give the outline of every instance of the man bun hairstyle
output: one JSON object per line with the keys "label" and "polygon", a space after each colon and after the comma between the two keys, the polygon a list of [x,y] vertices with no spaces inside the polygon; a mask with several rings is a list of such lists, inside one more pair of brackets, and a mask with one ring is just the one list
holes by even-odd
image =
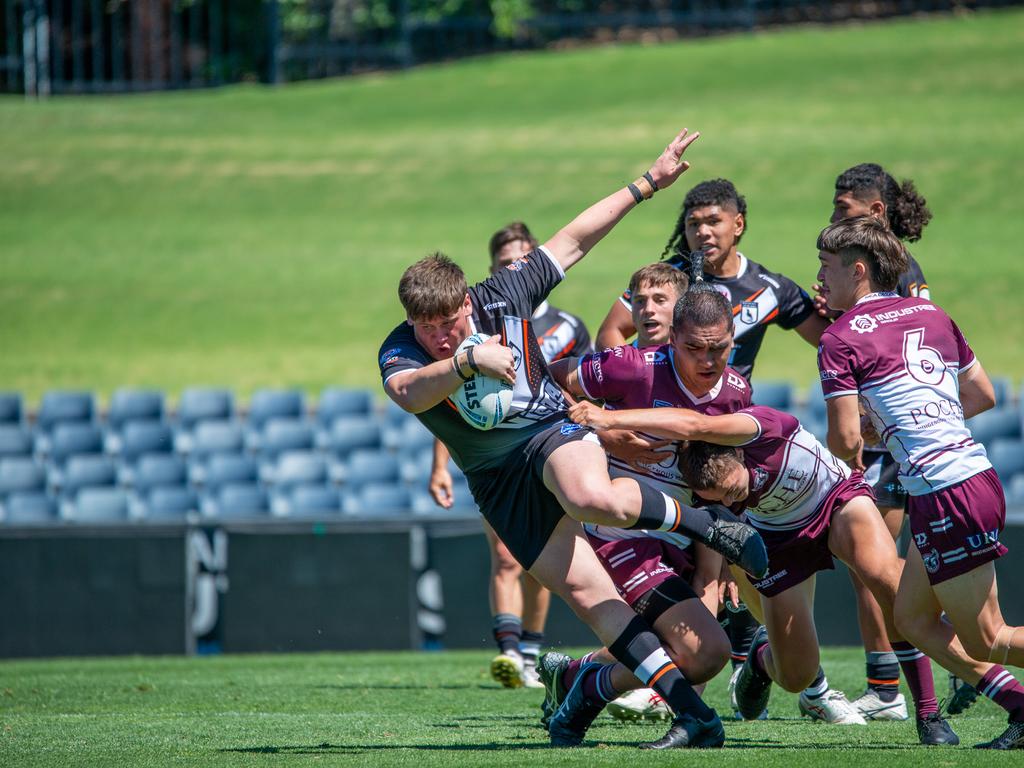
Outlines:
{"label": "man bun hairstyle", "polygon": [[668,285],[674,286],[679,297],[684,296],[690,285],[689,279],[685,272],[665,262],[657,262],[638,269],[631,277],[629,285],[629,292],[633,295],[644,283],[653,287]]}
{"label": "man bun hairstyle", "polygon": [[899,183],[879,165],[874,163],[863,163],[848,169],[837,177],[835,185],[836,193],[849,192],[864,203],[878,198],[884,203],[889,226],[894,234],[901,239],[913,242],[920,240],[924,228],[933,216],[927,206],[925,198],[919,194],[913,182],[909,179]]}
{"label": "man bun hairstyle", "polygon": [[733,327],[733,311],[728,299],[708,284],[703,282],[691,284],[690,289],[678,300],[674,308],[672,328],[678,330],[685,324],[700,328],[714,326],[724,322],[732,333]]}
{"label": "man bun hairstyle", "polygon": [[455,262],[440,252],[436,252],[407,267],[400,280],[398,290],[399,298],[409,319],[416,321],[427,321],[453,316],[463,305],[468,289],[464,272]]}
{"label": "man bun hairstyle", "polygon": [[834,223],[824,229],[818,237],[817,246],[819,250],[838,255],[844,265],[849,265],[859,258],[867,263],[871,281],[879,290],[892,291],[897,287],[900,276],[909,268],[909,256],[902,242],[888,227],[885,222],[870,216],[860,216]]}
{"label": "man bun hairstyle", "polygon": [[736,211],[746,219],[747,207],[745,198],[739,194],[732,182],[726,179],[719,178],[704,181],[691,188],[684,199],[674,230],[663,251],[663,257],[686,252],[685,227],[686,216],[695,209],[714,205]]}
{"label": "man bun hairstyle", "polygon": [[493,234],[489,242],[489,252],[492,263],[499,252],[509,243],[521,240],[528,243],[532,249],[537,248],[539,244],[525,223],[521,221],[515,221],[507,225]]}
{"label": "man bun hairstyle", "polygon": [[699,441],[690,441],[678,452],[678,466],[687,486],[696,491],[707,490],[716,486],[725,476],[734,462],[739,462],[739,455],[736,448]]}

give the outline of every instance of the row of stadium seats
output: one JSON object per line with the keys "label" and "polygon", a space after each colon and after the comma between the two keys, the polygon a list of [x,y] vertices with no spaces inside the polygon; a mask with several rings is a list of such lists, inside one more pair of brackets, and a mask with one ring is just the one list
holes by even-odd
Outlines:
{"label": "row of stadium seats", "polygon": [[[247,410],[237,409],[232,392],[221,389],[190,389],[185,392],[172,413],[162,392],[123,390],[116,392],[105,415],[98,412],[95,395],[88,392],[52,392],[45,394],[36,415],[26,414],[20,395],[0,393],[0,521],[93,520],[149,519],[191,514],[235,518],[244,515],[279,517],[315,514],[388,514],[394,512],[427,513],[438,510],[425,491],[431,465],[432,438],[417,420],[390,403],[380,409],[369,390],[325,389],[313,409],[299,390],[262,390],[254,395]],[[1010,503],[1024,503],[1024,444],[1020,418],[1008,380],[996,379],[1000,406],[969,421],[975,438],[986,445],[993,463],[1006,483]],[[793,412],[814,433],[823,439],[826,427],[825,404],[815,384],[806,398],[798,398],[789,383],[754,382],[755,402]],[[458,508],[472,511],[472,503],[462,474],[452,465]]]}

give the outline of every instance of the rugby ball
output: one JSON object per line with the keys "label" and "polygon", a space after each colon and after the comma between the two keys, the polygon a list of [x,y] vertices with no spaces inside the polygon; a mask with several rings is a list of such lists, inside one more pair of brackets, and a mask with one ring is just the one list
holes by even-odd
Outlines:
{"label": "rugby ball", "polygon": [[[505,381],[480,374],[476,374],[469,380],[465,382],[450,396],[463,420],[479,430],[489,430],[501,423],[508,414],[512,403],[513,387]],[[486,334],[476,333],[465,339],[457,349],[456,354],[486,341],[491,337]]]}

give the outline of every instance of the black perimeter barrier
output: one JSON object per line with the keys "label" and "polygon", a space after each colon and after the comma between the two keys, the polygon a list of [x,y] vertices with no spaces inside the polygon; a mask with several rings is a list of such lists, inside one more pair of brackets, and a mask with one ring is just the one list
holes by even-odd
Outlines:
{"label": "black perimeter barrier", "polygon": [[0,91],[42,98],[51,94],[143,91],[207,87],[246,81],[274,83],[356,73],[500,51],[535,49],[584,41],[656,41],[800,23],[831,23],[931,13],[947,13],[1024,4],[1024,0],[589,0],[317,0],[0,0]]}
{"label": "black perimeter barrier", "polygon": [[[492,645],[487,595],[489,557],[479,518],[440,517],[336,522],[235,522],[221,526],[148,524],[93,526],[1,527],[0,537],[0,658],[131,654],[485,648]],[[859,645],[854,596],[843,565],[834,570],[818,574],[816,613],[819,638],[824,645]],[[560,600],[553,600],[546,635],[552,645],[593,646],[595,638]],[[1012,516],[1001,538],[1011,553],[996,563],[1002,584],[1011,585],[1024,553],[1024,514]],[[1012,624],[1024,624],[1024,594],[1006,588],[999,594],[1006,619]]]}

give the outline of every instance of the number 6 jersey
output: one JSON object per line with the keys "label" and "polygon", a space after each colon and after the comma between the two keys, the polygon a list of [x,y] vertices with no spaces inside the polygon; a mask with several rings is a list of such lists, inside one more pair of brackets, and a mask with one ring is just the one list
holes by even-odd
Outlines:
{"label": "number 6 jersey", "polygon": [[957,376],[978,362],[959,328],[941,308],[921,298],[902,298],[893,293],[876,293],[866,296],[837,319],[822,335],[818,356],[819,372],[825,400],[842,395],[857,395],[888,450],[900,465],[900,482],[911,496],[920,496],[953,485],[991,467],[983,446],[975,442],[964,421]]}

